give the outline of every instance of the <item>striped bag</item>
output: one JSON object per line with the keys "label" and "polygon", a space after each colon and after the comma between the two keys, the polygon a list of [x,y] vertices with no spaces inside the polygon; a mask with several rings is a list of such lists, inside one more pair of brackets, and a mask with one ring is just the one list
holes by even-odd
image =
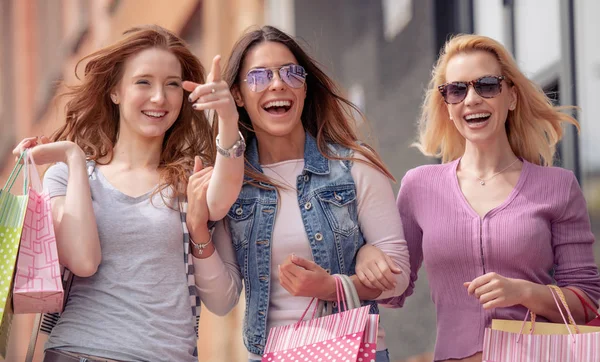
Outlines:
{"label": "striped bag", "polygon": [[[523,321],[493,320],[491,328],[486,328],[484,336],[483,355],[483,362],[575,362],[600,361],[600,327],[584,326],[577,326],[574,321],[561,289],[554,285],[549,285],[554,300],[563,318],[564,324],[535,322],[535,314],[531,312],[531,322],[526,322],[528,314]],[[559,300],[567,312],[567,319],[559,304]],[[529,329],[529,333],[523,333],[525,328]]]}
{"label": "striped bag", "polygon": [[322,361],[375,362],[378,322],[378,315],[369,315],[370,306],[355,307],[347,303],[349,295],[356,295],[356,291],[349,284],[346,276],[335,275],[338,304],[341,312],[321,317],[315,318],[318,308],[316,308],[312,318],[308,320],[303,320],[314,300],[313,299],[298,322],[294,324],[272,328],[269,333],[263,356],[261,362]]}

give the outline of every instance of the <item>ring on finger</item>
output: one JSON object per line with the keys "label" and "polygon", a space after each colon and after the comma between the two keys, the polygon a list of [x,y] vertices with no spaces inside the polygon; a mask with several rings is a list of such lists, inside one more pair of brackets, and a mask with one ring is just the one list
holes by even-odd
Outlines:
{"label": "ring on finger", "polygon": [[211,94],[212,92],[213,94],[216,92],[215,88],[212,88],[211,90]]}

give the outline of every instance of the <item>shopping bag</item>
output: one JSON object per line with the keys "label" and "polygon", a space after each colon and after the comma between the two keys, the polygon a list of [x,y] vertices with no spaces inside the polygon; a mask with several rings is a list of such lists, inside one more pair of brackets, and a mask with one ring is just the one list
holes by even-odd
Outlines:
{"label": "shopping bag", "polygon": [[13,195],[10,191],[23,166],[21,162],[25,155],[25,151],[19,158],[19,160],[13,169],[5,185],[0,191],[0,356],[5,359],[13,312],[11,295],[12,290],[14,271],[28,198],[26,194],[25,188],[27,184],[27,179],[24,183],[24,190],[23,195]]}
{"label": "shopping bag", "polygon": [[[364,334],[359,347],[359,353],[357,361],[361,362],[364,361],[368,362],[375,361],[376,357],[376,348],[379,324],[379,314],[369,314]],[[354,285],[349,276],[341,274],[335,275],[341,279],[348,310],[361,307],[361,303]]]}
{"label": "shopping bag", "polygon": [[43,191],[39,175],[32,156],[29,152],[25,159],[25,172],[29,181],[28,190],[28,201],[24,219],[14,281],[13,298],[14,313],[20,314],[29,313],[50,313],[62,311],[64,295],[56,241],[52,219],[50,197],[48,193]]}
{"label": "shopping bag", "polygon": [[[541,323],[535,321],[535,314],[532,313],[531,322],[526,322],[529,310],[524,321],[493,320],[490,328],[486,328],[484,336],[483,355],[483,362],[536,362],[540,361],[553,362],[567,362],[600,361],[600,327],[580,326],[575,324],[566,301],[559,288],[555,286],[549,286],[556,304],[563,318],[564,324],[554,323]],[[559,305],[559,299],[567,312],[567,319]]]}
{"label": "shopping bag", "polygon": [[[351,309],[347,306],[343,283],[339,276],[335,274],[337,298],[340,312],[315,318],[317,307],[310,320],[303,320],[313,302],[314,298],[306,309],[299,322],[291,325],[276,327],[270,330],[261,362],[313,361],[317,361],[320,359],[324,361],[369,361],[374,360],[375,352],[377,327],[373,332],[373,325],[368,325],[374,321],[378,324],[378,319],[369,315],[369,306],[360,307]],[[371,343],[363,343],[363,337],[368,333],[367,340]]]}

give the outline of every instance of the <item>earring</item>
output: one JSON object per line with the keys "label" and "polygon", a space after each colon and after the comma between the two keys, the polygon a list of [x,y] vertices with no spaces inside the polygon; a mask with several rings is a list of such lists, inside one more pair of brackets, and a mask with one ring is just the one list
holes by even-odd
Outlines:
{"label": "earring", "polygon": [[509,108],[510,111],[514,111],[516,107],[516,105],[511,105]]}
{"label": "earring", "polygon": [[112,94],[111,93],[111,97],[110,95],[112,101],[114,102],[112,103],[118,104],[118,101],[116,95]]}

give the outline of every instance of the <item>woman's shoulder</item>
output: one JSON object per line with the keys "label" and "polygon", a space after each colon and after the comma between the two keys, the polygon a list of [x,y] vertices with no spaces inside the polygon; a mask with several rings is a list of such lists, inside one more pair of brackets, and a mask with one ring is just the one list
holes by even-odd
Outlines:
{"label": "woman's shoulder", "polygon": [[402,180],[401,185],[417,183],[423,185],[427,185],[434,181],[439,182],[439,178],[446,178],[451,179],[454,174],[455,176],[456,160],[451,162],[442,164],[427,164],[418,166],[407,171]]}
{"label": "woman's shoulder", "polygon": [[570,170],[561,167],[551,166],[542,166],[525,161],[525,164],[528,169],[528,183],[537,183],[537,181],[547,187],[557,187],[562,189],[566,186],[570,186],[576,179],[575,174]]}
{"label": "woman's shoulder", "polygon": [[[66,163],[62,162],[58,162],[56,163],[51,165],[47,168],[46,173],[46,174],[50,173],[51,174],[68,174],[68,166]],[[90,159],[86,160],[86,168],[89,176],[92,172],[93,172],[96,166],[96,162]]]}

